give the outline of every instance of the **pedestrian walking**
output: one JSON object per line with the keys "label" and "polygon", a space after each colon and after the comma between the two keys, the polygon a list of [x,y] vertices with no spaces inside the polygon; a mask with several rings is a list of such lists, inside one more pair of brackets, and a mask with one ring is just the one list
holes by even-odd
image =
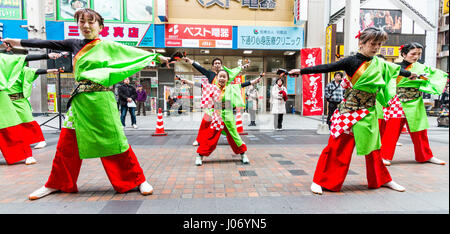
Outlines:
{"label": "pedestrian walking", "polygon": [[258,103],[259,93],[258,88],[256,85],[252,85],[248,87],[246,94],[248,98],[247,105],[248,103],[248,110],[250,117],[250,124],[247,126],[256,126],[256,115],[258,108]]}
{"label": "pedestrian walking", "polygon": [[358,155],[365,155],[367,179],[369,188],[377,188],[384,186],[400,192],[405,191],[404,187],[393,181],[389,172],[383,162],[379,151],[381,144],[376,109],[376,100],[381,102],[382,106],[387,106],[387,102],[395,95],[395,80],[399,74],[408,77],[417,75],[403,69],[398,65],[384,61],[375,56],[381,46],[388,38],[387,33],[377,28],[370,27],[365,29],[356,36],[359,41],[359,52],[334,63],[319,65],[302,69],[291,70],[289,74],[300,74],[323,73],[344,70],[349,78],[343,80],[343,88],[349,88],[345,95],[345,99],[334,113],[332,117],[331,133],[328,144],[322,152],[319,159],[311,186],[311,192],[322,195],[322,188],[334,191],[340,191],[349,169],[352,154],[355,147]]}
{"label": "pedestrian walking", "polygon": [[121,122],[123,127],[126,127],[125,123],[127,112],[129,112],[131,117],[131,123],[132,127],[136,129],[137,128],[136,119],[136,115],[135,113],[137,105],[136,106],[137,93],[135,88],[131,85],[130,84],[130,80],[131,79],[127,78],[123,81],[123,85],[121,85],[118,89],[119,100],[120,104],[121,116]]}
{"label": "pedestrian walking", "polygon": [[325,99],[327,100],[328,104],[328,108],[327,123],[329,126],[330,129],[331,127],[331,118],[334,112],[338,107],[338,105],[342,102],[344,95],[344,93],[345,89],[341,86],[341,82],[344,76],[345,75],[341,72],[336,72],[334,75],[334,79],[329,83],[327,85],[325,89]]}
{"label": "pedestrian walking", "polygon": [[141,116],[140,115],[142,109],[143,116],[146,116],[146,110],[145,103],[147,98],[147,94],[145,90],[144,90],[142,85],[138,85],[137,88],[136,93],[137,91],[137,96],[136,100],[137,104],[137,116]]}
{"label": "pedestrian walking", "polygon": [[84,39],[48,40],[31,39],[27,40],[13,39],[2,39],[14,47],[19,46],[41,48],[72,52],[75,56],[73,61],[75,78],[78,84],[69,101],[69,107],[59,139],[50,175],[46,184],[29,195],[30,200],[38,199],[57,191],[61,191],[69,193],[78,191],[77,180],[83,159],[100,158],[109,180],[117,192],[124,193],[138,186],[142,195],[152,194],[153,188],[147,181],[138,161],[128,142],[121,125],[119,115],[111,86],[118,83],[147,66],[151,62],[168,63],[168,59],[156,53],[149,52],[110,41],[102,41],[98,37],[104,26],[104,21],[102,16],[92,9],[87,8],[76,11],[74,19]]}
{"label": "pedestrian walking", "polygon": [[438,69],[417,62],[421,58],[424,47],[420,43],[412,42],[401,47],[401,55],[404,60],[398,64],[403,68],[417,74],[421,74],[420,78],[415,78],[411,79],[400,75],[396,80],[397,85],[396,96],[390,101],[389,114],[389,119],[386,125],[386,131],[382,139],[381,155],[385,164],[390,166],[395,152],[396,144],[403,128],[406,124],[414,146],[415,158],[416,162],[428,162],[441,165],[446,165],[444,161],[434,157],[430,147],[427,132],[429,124],[421,92],[438,95],[443,93],[448,78],[448,74]]}

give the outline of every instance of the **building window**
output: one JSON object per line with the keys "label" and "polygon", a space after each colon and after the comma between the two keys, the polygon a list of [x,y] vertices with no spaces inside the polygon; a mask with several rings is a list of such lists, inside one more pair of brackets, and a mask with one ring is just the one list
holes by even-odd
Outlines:
{"label": "building window", "polygon": [[264,71],[264,61],[262,57],[245,57],[244,60],[247,59],[251,61],[250,65],[246,70],[246,72],[253,72],[260,73]]}
{"label": "building window", "polygon": [[228,68],[234,68],[244,64],[243,59],[241,56],[224,56],[223,65],[224,66]]}
{"label": "building window", "polygon": [[266,72],[271,72],[276,73],[276,71],[280,68],[284,68],[285,66],[284,59],[281,57],[271,57],[267,58],[267,65]]}

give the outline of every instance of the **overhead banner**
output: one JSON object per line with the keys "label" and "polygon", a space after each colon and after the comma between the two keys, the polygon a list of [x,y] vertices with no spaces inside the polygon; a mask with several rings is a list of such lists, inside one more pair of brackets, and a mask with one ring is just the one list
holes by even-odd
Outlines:
{"label": "overhead banner", "polygon": [[303,47],[304,37],[304,32],[302,27],[274,27],[260,26],[262,27],[254,26],[238,26],[238,34],[237,38],[238,42],[238,49],[255,49],[278,50],[299,50]]}
{"label": "overhead banner", "polygon": [[360,25],[361,31],[369,27],[374,27],[382,29],[388,33],[401,33],[402,25],[402,10],[392,10],[364,9],[360,9]]}
{"label": "overhead banner", "polygon": [[[321,73],[317,74],[312,74],[302,75],[303,85],[303,116],[323,115],[323,78]],[[319,48],[310,48],[306,49],[301,49],[301,68],[311,67],[322,64],[322,50]]]}
{"label": "overhead banner", "polygon": [[[125,24],[105,23],[104,29],[99,33],[99,38],[103,40],[107,40],[114,41],[127,45],[131,46],[146,47],[154,47],[154,24]],[[64,22],[64,39],[76,38],[80,38],[82,35],[78,28],[77,24],[74,22]]]}
{"label": "overhead banner", "polygon": [[232,48],[233,44],[232,26],[215,25],[197,25],[175,24],[166,24],[165,31],[165,43],[166,47],[177,47],[200,48]]}

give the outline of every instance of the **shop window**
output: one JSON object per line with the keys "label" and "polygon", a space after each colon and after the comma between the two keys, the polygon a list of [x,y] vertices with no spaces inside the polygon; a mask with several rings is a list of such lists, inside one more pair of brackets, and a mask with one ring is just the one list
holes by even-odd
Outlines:
{"label": "shop window", "polygon": [[173,67],[174,65],[175,72],[193,72],[194,69],[192,65],[188,63],[184,62],[178,62],[172,65]]}
{"label": "shop window", "polygon": [[120,0],[91,0],[91,5],[90,7],[99,13],[103,17],[106,22],[121,22],[122,20],[122,1]]}
{"label": "shop window", "polygon": [[237,67],[241,65],[243,65],[243,58],[240,56],[224,56],[223,66],[225,66],[229,68],[233,68]]}
{"label": "shop window", "polygon": [[245,57],[244,60],[246,59],[250,60],[251,64],[250,65],[246,70],[246,72],[254,72],[261,73],[263,71],[264,65],[264,61],[262,57]]}
{"label": "shop window", "polygon": [[275,73],[279,68],[281,68],[285,69],[285,63],[283,58],[281,57],[268,57],[267,60],[267,67],[266,72],[271,72]]}

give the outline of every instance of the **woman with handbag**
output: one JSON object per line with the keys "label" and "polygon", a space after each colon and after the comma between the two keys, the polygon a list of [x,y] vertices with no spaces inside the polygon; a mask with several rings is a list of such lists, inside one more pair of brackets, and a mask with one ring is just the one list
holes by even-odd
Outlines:
{"label": "woman with handbag", "polygon": [[270,102],[271,104],[271,112],[274,116],[274,129],[278,131],[281,131],[282,129],[283,115],[286,114],[286,102],[288,98],[287,95],[287,90],[285,86],[284,88],[284,81],[282,77],[279,77],[276,81],[274,86],[272,87],[271,92]]}

